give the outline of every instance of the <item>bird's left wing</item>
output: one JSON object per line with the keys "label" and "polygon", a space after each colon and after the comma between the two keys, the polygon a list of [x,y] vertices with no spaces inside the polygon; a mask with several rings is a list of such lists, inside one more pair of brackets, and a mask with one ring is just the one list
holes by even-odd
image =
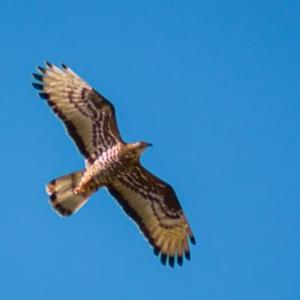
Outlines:
{"label": "bird's left wing", "polygon": [[195,239],[174,190],[171,186],[154,176],[139,164],[138,164],[127,173],[119,174],[117,177],[108,187],[109,192],[115,197],[124,210],[137,224],[147,239],[154,248],[154,253],[158,256],[161,252],[161,261],[164,265],[168,261],[171,267],[174,265],[176,256],[178,264],[182,265],[184,254],[187,259],[190,259],[189,240],[194,244]]}
{"label": "bird's left wing", "polygon": [[118,128],[113,105],[68,67],[62,64],[62,68],[59,68],[49,63],[46,63],[46,68],[38,67],[39,74],[33,74],[34,78],[39,81],[32,84],[33,86],[41,91],[39,95],[45,99],[54,112],[63,122],[69,134],[74,141],[83,156],[90,162],[91,162],[105,151],[117,143],[122,142]]}

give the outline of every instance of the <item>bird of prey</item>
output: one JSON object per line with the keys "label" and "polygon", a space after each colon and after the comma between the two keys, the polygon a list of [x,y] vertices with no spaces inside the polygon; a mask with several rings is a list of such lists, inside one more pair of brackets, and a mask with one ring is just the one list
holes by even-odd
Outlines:
{"label": "bird of prey", "polygon": [[135,222],[154,249],[154,253],[159,256],[163,265],[167,263],[173,268],[175,261],[181,266],[184,258],[190,259],[189,241],[195,245],[195,239],[175,192],[171,186],[155,176],[142,166],[140,162],[140,157],[144,150],[152,144],[145,142],[125,143],[121,137],[116,120],[115,109],[111,102],[100,94],[68,67],[62,63],[60,68],[46,61],[45,67],[37,67],[38,73],[32,75],[38,81],[33,83],[33,87],[40,90],[39,95],[45,100],[65,126],[66,130],[77,146],[85,159],[85,168],[53,180],[45,187],[49,196],[50,202],[56,212],[62,216],[69,216],[81,208],[92,194],[102,187],[106,187],[111,195],[117,200],[120,205],[129,216]]}

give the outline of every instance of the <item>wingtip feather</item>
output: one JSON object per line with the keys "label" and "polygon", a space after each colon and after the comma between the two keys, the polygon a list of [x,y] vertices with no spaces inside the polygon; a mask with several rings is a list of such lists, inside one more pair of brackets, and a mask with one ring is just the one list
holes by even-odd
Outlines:
{"label": "wingtip feather", "polygon": [[53,64],[52,64],[48,61],[46,59],[45,64],[48,68],[52,68],[53,66]]}
{"label": "wingtip feather", "polygon": [[61,67],[64,69],[68,69],[67,65],[63,63],[61,63]]}
{"label": "wingtip feather", "polygon": [[43,84],[39,83],[33,82],[32,85],[35,89],[39,90],[43,90]]}
{"label": "wingtip feather", "polygon": [[189,260],[191,259],[190,252],[189,251],[185,251],[185,257],[188,261]]}
{"label": "wingtip feather", "polygon": [[165,254],[161,254],[161,258],[160,259],[161,262],[165,267],[167,259],[167,255]]}
{"label": "wingtip feather", "polygon": [[196,240],[194,236],[192,236],[191,235],[190,240],[193,245],[196,245]]}
{"label": "wingtip feather", "polygon": [[40,94],[39,92],[39,95],[42,99],[49,100],[49,95],[46,93],[41,92]]}
{"label": "wingtip feather", "polygon": [[45,74],[46,73],[46,69],[44,67],[38,66],[36,68],[38,72],[43,73],[41,74]]}
{"label": "wingtip feather", "polygon": [[173,268],[175,263],[175,257],[174,256],[170,256],[169,259],[169,264],[171,268]]}
{"label": "wingtip feather", "polygon": [[160,252],[159,248],[155,247],[153,250],[154,255],[157,256],[158,256]]}
{"label": "wingtip feather", "polygon": [[43,80],[43,76],[39,74],[35,73],[32,73],[33,78],[37,80],[42,82]]}
{"label": "wingtip feather", "polygon": [[183,266],[183,257],[181,256],[177,256],[177,262],[179,266]]}

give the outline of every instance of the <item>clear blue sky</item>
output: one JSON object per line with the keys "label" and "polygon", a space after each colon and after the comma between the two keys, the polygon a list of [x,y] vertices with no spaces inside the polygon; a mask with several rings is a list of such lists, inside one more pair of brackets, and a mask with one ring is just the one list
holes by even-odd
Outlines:
{"label": "clear blue sky", "polygon": [[[0,5],[0,60],[1,98],[0,135],[1,139],[0,284],[0,299],[203,299],[207,300],[234,299],[300,299],[300,137],[300,57],[300,1],[157,1],[32,1],[2,1]],[[144,165],[175,187],[197,239],[197,245],[191,248],[192,261],[173,269],[162,266],[136,228],[105,190],[99,191],[81,211],[69,219],[59,218],[49,207],[44,187],[49,180],[82,167],[83,161],[75,147],[65,134],[62,126],[31,87],[31,72],[46,59],[54,63],[65,62],[115,104],[121,133],[126,141],[146,140],[155,144],[143,157]]]}

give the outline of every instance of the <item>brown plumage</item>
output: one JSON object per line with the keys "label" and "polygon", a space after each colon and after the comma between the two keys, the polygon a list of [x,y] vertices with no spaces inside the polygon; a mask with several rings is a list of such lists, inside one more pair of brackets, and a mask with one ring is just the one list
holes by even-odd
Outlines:
{"label": "brown plumage", "polygon": [[154,249],[154,253],[161,256],[161,261],[164,265],[168,261],[169,265],[173,267],[176,257],[178,264],[182,265],[183,257],[190,259],[189,240],[195,244],[194,237],[175,192],[172,187],[146,170],[140,163],[140,157],[143,152],[150,144],[145,142],[140,142],[128,144],[123,141],[119,132],[115,115],[115,110],[112,104],[69,68],[63,64],[61,69],[47,62],[45,68],[38,67],[39,74],[32,74],[38,82],[34,82],[33,86],[41,91],[39,95],[46,100],[54,112],[63,122],[67,131],[77,146],[80,152],[85,158],[85,169],[61,177],[51,181],[47,186],[47,191],[50,196],[50,202],[55,210],[62,216],[69,216],[83,206],[91,195],[101,187],[106,187],[111,194],[118,202],[124,210],[137,224]]}

